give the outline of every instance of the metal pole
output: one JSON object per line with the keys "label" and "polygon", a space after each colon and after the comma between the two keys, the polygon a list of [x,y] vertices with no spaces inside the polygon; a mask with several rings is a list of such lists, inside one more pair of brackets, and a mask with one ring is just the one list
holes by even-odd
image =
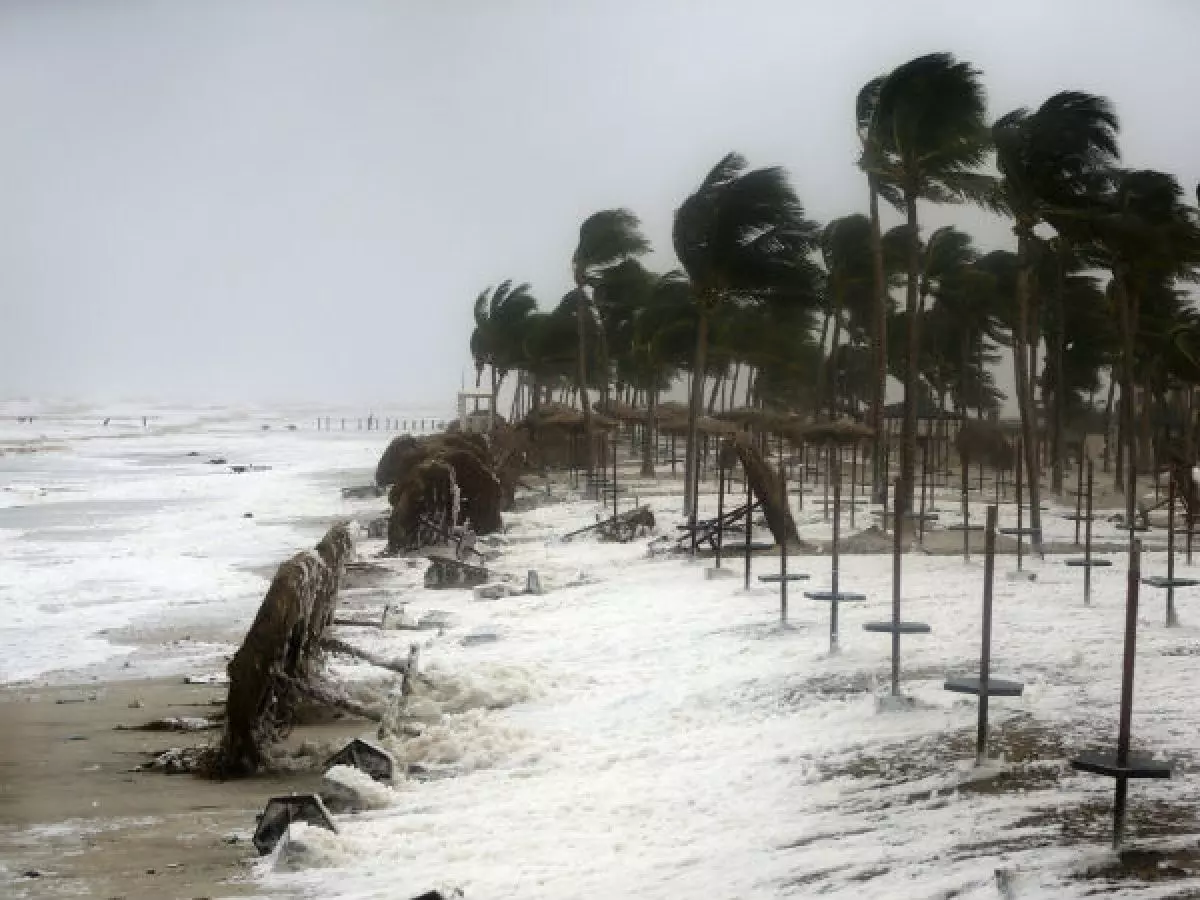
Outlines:
{"label": "metal pole", "polygon": [[986,751],[988,728],[988,694],[990,674],[990,655],[996,524],[998,513],[998,506],[992,505],[987,508],[982,634],[980,666],[980,687],[978,711],[976,754],[976,766],[982,765],[986,758]]}
{"label": "metal pole", "polygon": [[745,521],[744,562],[744,588],[748,591],[750,587],[751,561],[752,513],[753,504],[751,486],[747,469],[743,471],[746,493]]}
{"label": "metal pole", "polygon": [[[824,490],[823,507],[823,521],[829,521],[830,509],[830,482],[829,459],[830,453],[827,445],[825,456]],[[818,454],[818,465],[820,460],[820,454]]]}
{"label": "metal pole", "polygon": [[[1124,769],[1128,764],[1131,736],[1131,718],[1136,650],[1137,613],[1139,596],[1141,542],[1136,540],[1131,544],[1127,585],[1127,601],[1118,740],[1115,765]],[[1118,850],[1123,838],[1127,799],[1127,778],[1117,777],[1114,804],[1114,825],[1113,848]]]}
{"label": "metal pole", "polygon": [[1086,605],[1090,605],[1091,587],[1092,527],[1093,487],[1093,460],[1087,459],[1087,487],[1085,533],[1084,599]]}
{"label": "metal pole", "polygon": [[1167,577],[1168,581],[1167,598],[1166,625],[1170,627],[1178,624],[1175,612],[1174,597],[1174,550],[1175,516],[1176,482],[1173,474],[1169,481],[1168,494],[1168,538],[1167,561]]}
{"label": "metal pole", "polygon": [[893,520],[893,572],[891,658],[891,694],[899,697],[900,645],[899,624],[900,618],[903,543],[902,538],[905,503],[902,477],[895,480]]}
{"label": "metal pole", "polygon": [[832,562],[831,585],[832,591],[830,629],[830,653],[838,651],[839,566],[841,484],[840,475],[841,465],[840,445],[827,445],[826,457],[827,463],[827,486],[831,457],[836,462],[837,474],[833,484],[834,500],[834,510],[832,548]]}
{"label": "metal pole", "polygon": [[615,521],[618,514],[618,482],[617,459],[618,441],[617,434],[614,432],[612,443],[612,458],[613,481],[612,485],[613,501],[613,516]]}

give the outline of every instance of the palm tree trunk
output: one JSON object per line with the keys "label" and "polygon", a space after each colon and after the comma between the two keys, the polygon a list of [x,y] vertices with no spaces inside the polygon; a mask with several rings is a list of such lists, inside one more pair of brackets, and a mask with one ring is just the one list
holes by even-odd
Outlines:
{"label": "palm tree trunk", "polygon": [[834,375],[830,382],[828,412],[830,420],[836,418],[836,413],[838,397],[837,367],[838,357],[838,350],[841,334],[841,324],[842,300],[840,293],[835,299],[835,305],[833,315],[833,332],[829,358]]}
{"label": "palm tree trunk", "polygon": [[1063,295],[1064,287],[1063,263],[1061,255],[1058,260],[1056,285],[1055,290],[1054,329],[1048,337],[1048,350],[1053,350],[1054,378],[1052,436],[1052,490],[1061,497],[1063,490],[1064,460],[1063,432],[1066,389],[1064,378],[1065,311]]}
{"label": "palm tree trunk", "polygon": [[703,402],[703,375],[706,361],[708,321],[705,298],[699,297],[695,352],[688,415],[688,436],[685,455],[685,488],[684,515],[690,517],[695,515],[695,493],[698,487],[697,421]]}
{"label": "palm tree trunk", "polygon": [[641,476],[646,477],[655,477],[655,451],[657,443],[656,426],[657,389],[652,388],[647,391],[648,398],[645,431],[642,448]]}
{"label": "palm tree trunk", "polygon": [[1028,367],[1029,361],[1026,345],[1030,332],[1030,279],[1032,264],[1030,259],[1028,234],[1023,229],[1018,235],[1017,315],[1017,326],[1013,350],[1018,396],[1022,440],[1021,447],[1028,479],[1030,510],[1030,527],[1033,531],[1033,544],[1040,553],[1042,542],[1040,512],[1040,472],[1037,466],[1037,449],[1035,421],[1036,409]]}
{"label": "palm tree trunk", "polygon": [[1110,463],[1110,449],[1112,430],[1112,419],[1115,391],[1117,380],[1115,371],[1110,367],[1107,395],[1104,417],[1104,444],[1102,460],[1103,471],[1107,473]]}
{"label": "palm tree trunk", "polygon": [[[916,455],[918,400],[917,394],[920,344],[918,301],[920,250],[916,199],[915,195],[905,194],[906,218],[909,230],[909,248],[906,293],[906,310],[908,317],[908,352],[905,372],[904,415],[902,430],[900,466],[902,489],[906,509],[913,510],[914,474]],[[896,528],[901,528],[903,524],[897,523]]]}
{"label": "palm tree trunk", "polygon": [[739,362],[735,364],[731,381],[729,392],[729,403],[726,408],[727,410],[736,404],[736,394],[738,385],[738,381],[741,374],[742,364]]}
{"label": "palm tree trunk", "polygon": [[499,388],[495,364],[490,366],[491,390],[491,397],[489,419],[489,431],[494,430]]}
{"label": "palm tree trunk", "polygon": [[718,394],[725,375],[718,374],[714,379],[708,402],[707,411],[709,416],[713,415]]}
{"label": "palm tree trunk", "polygon": [[577,310],[578,362],[577,367],[578,389],[582,410],[584,436],[583,463],[589,477],[593,474],[593,424],[587,387],[586,348],[586,333],[585,318],[588,314],[588,302],[586,294],[582,286],[577,286]]}
{"label": "palm tree trunk", "polygon": [[868,175],[870,202],[870,238],[872,258],[874,309],[872,336],[874,351],[875,374],[871,399],[871,427],[874,431],[872,456],[873,474],[873,494],[876,502],[881,502],[887,490],[887,473],[883,471],[884,411],[886,392],[887,366],[887,291],[885,279],[879,210],[879,198],[874,175]]}
{"label": "palm tree trunk", "polygon": [[832,317],[832,311],[828,306],[825,310],[816,357],[815,390],[813,409],[813,419],[817,418],[824,399],[825,385],[828,366],[825,351],[830,321]]}

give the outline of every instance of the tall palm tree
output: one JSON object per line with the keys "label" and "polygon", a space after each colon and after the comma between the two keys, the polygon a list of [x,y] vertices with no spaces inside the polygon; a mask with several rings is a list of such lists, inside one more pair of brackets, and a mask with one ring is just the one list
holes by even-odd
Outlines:
{"label": "tall palm tree", "polygon": [[872,118],[872,132],[879,142],[870,168],[881,183],[891,185],[898,192],[909,231],[909,245],[905,308],[908,314],[907,354],[903,438],[901,453],[901,476],[905,496],[912,496],[916,452],[917,382],[920,348],[918,308],[921,254],[917,208],[918,200],[940,203],[982,198],[990,188],[990,179],[977,173],[990,145],[985,120],[985,95],[978,70],[946,53],[936,53],[914,59],[890,72],[879,86]]}
{"label": "tall palm tree", "polygon": [[718,162],[676,212],[673,227],[673,242],[676,255],[689,279],[696,316],[696,339],[689,413],[689,433],[685,469],[685,514],[694,515],[697,484],[696,419],[702,404],[710,318],[725,305],[762,303],[809,304],[815,300],[817,272],[807,256],[816,246],[817,226],[805,218],[804,210],[783,169],[775,167],[749,170],[744,157],[732,152]]}
{"label": "tall palm tree", "polygon": [[[577,381],[584,422],[585,440],[584,462],[590,475],[592,470],[593,458],[593,433],[590,403],[587,387],[588,374],[587,370],[586,323],[592,316],[587,289],[601,271],[626,259],[643,255],[649,251],[650,245],[642,234],[639,219],[630,210],[620,208],[599,211],[586,218],[580,228],[578,243],[572,257],[572,274],[575,285],[577,311],[578,364]],[[604,372],[601,380],[603,396],[607,399],[608,372]]]}
{"label": "tall palm tree", "polygon": [[867,82],[857,94],[855,107],[856,127],[861,149],[858,165],[868,179],[870,238],[872,265],[872,291],[874,306],[869,335],[874,351],[875,377],[871,399],[870,425],[874,432],[873,447],[873,491],[877,503],[882,501],[882,494],[887,492],[887,473],[883,471],[884,456],[882,449],[888,366],[888,324],[892,309],[885,267],[879,204],[882,195],[894,206],[900,206],[900,201],[894,185],[883,180],[885,165],[884,137],[880,132],[876,116],[880,90],[887,76],[879,75]]}
{"label": "tall palm tree", "polygon": [[1117,157],[1118,120],[1107,98],[1069,90],[1050,97],[1037,111],[1017,109],[999,118],[992,128],[1000,179],[995,201],[1013,219],[1017,240],[1018,273],[1016,296],[1016,319],[1013,330],[1013,359],[1026,469],[1029,473],[1030,521],[1035,541],[1040,547],[1040,468],[1037,462],[1037,417],[1030,357],[1036,351],[1035,324],[1030,311],[1035,263],[1035,227],[1043,222],[1059,222],[1087,207],[1104,179],[1105,171]]}
{"label": "tall palm tree", "polygon": [[519,364],[522,353],[522,342],[528,316],[536,309],[536,302],[530,293],[530,286],[527,282],[514,287],[512,280],[506,280],[493,289],[489,287],[480,292],[475,301],[473,310],[475,326],[469,343],[476,368],[478,385],[485,365],[489,367],[491,376],[491,409],[494,416],[496,411],[499,388],[509,370]]}

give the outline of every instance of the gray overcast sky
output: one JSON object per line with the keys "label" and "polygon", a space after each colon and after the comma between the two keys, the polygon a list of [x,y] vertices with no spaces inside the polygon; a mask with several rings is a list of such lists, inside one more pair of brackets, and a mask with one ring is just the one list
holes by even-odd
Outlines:
{"label": "gray overcast sky", "polygon": [[[657,249],[652,265],[671,267],[670,220],[674,209],[721,154],[737,148],[755,165],[786,165],[811,216],[821,220],[865,208],[865,188],[854,167],[853,100],[864,80],[918,54],[946,49],[984,69],[992,116],[1071,87],[1109,95],[1122,118],[1125,162],[1174,171],[1191,191],[1200,175],[1200,119],[1192,108],[1200,74],[1200,2],[1064,2],[702,2],[453,2],[137,2],[6,0],[0,14],[0,395],[449,403],[469,360],[470,305],[479,289],[506,277],[531,281],[543,306],[552,306],[569,286],[568,262],[580,220],[599,207],[628,206],[640,214]],[[929,223],[959,222],[989,247],[1012,245],[1007,227],[975,211],[921,211]]]}

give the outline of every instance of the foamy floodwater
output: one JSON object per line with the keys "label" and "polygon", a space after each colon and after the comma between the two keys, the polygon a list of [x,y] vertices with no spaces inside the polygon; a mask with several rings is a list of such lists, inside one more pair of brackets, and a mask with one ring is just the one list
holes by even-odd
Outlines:
{"label": "foamy floodwater", "polygon": [[[0,624],[0,681],[9,682],[102,667],[105,673],[160,674],[189,666],[219,663],[254,614],[274,567],[288,556],[311,545],[334,517],[360,515],[378,503],[342,500],[339,487],[368,481],[390,433],[358,430],[358,415],[347,414],[347,430],[317,431],[316,414],[205,409],[58,406],[0,403],[0,604],[6,612]],[[251,467],[240,475],[230,471],[233,465]],[[33,423],[16,421],[32,414]]]}

